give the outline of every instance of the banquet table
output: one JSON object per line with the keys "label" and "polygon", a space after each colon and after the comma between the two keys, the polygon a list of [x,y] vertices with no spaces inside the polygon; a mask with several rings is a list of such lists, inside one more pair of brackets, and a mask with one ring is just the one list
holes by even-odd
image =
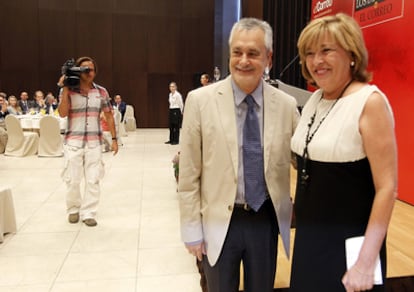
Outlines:
{"label": "banquet table", "polygon": [[[27,114],[29,115],[19,115],[15,116],[19,119],[23,130],[39,130],[40,126],[40,122],[41,118],[45,115],[38,114],[34,115]],[[59,120],[59,121],[61,132],[64,132],[67,126],[67,117],[63,118],[59,116],[53,116]]]}
{"label": "banquet table", "polygon": [[0,188],[0,243],[2,243],[4,239],[4,234],[11,233],[15,233],[17,229],[16,224],[14,208],[11,189],[7,188]]}

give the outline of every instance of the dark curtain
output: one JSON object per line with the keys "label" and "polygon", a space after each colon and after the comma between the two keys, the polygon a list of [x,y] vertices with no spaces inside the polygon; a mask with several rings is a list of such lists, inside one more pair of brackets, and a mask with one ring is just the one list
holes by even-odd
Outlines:
{"label": "dark curtain", "polygon": [[263,19],[269,22],[274,31],[274,44],[273,67],[270,73],[271,79],[279,79],[285,83],[302,88],[306,88],[306,83],[301,74],[296,44],[299,34],[309,21],[310,17],[311,1],[297,0],[263,0]]}

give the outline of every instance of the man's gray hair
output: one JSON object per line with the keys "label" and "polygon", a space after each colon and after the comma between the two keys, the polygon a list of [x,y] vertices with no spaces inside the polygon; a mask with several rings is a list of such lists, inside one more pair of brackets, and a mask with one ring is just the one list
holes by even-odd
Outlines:
{"label": "man's gray hair", "polygon": [[231,43],[233,39],[234,33],[237,31],[260,29],[264,32],[264,40],[266,49],[270,52],[273,52],[273,31],[270,25],[265,21],[255,18],[243,18],[234,24],[231,30],[229,38],[229,48],[231,45]]}

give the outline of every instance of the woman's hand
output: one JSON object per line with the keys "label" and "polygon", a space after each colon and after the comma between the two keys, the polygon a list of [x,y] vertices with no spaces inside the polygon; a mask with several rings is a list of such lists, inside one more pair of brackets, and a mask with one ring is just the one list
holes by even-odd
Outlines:
{"label": "woman's hand", "polygon": [[361,270],[355,265],[354,265],[346,272],[342,279],[342,282],[345,287],[347,292],[365,291],[368,290],[372,289],[372,288],[374,284],[374,272],[371,270]]}

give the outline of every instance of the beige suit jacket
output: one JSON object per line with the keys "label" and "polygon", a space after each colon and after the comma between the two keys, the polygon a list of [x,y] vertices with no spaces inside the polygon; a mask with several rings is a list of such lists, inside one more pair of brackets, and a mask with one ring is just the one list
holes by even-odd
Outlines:
{"label": "beige suit jacket", "polygon": [[[179,196],[181,220],[181,232],[182,240],[187,243],[204,241],[206,247],[208,260],[212,266],[216,263],[222,249],[229,225],[236,196],[238,176],[238,148],[235,103],[231,83],[231,76],[224,80],[192,91],[188,94],[180,140],[181,148],[179,170]],[[279,90],[265,83],[263,87],[264,103],[264,163],[266,184],[276,213],[280,232],[287,257],[289,257],[290,229],[292,210],[292,204],[290,198],[290,141],[297,123],[298,116],[295,99]]]}

